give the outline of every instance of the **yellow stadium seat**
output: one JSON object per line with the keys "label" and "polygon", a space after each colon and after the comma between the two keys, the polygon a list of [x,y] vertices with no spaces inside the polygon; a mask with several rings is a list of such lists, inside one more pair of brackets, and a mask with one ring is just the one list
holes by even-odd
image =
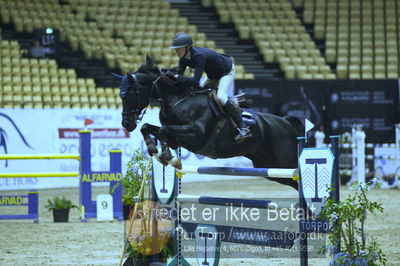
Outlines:
{"label": "yellow stadium seat", "polygon": [[288,79],[295,79],[296,77],[296,70],[294,65],[288,65],[283,68],[283,69],[285,73],[285,78]]}
{"label": "yellow stadium seat", "polygon": [[373,59],[374,60],[372,56],[363,56],[362,59],[362,63],[363,65],[366,64],[370,65],[368,64],[372,64],[374,63]]}
{"label": "yellow stadium seat", "polygon": [[301,78],[307,71],[307,67],[304,65],[297,65],[296,67],[295,65],[296,72],[296,76],[297,78]]}
{"label": "yellow stadium seat", "polygon": [[325,78],[324,74],[320,73],[314,73],[316,74],[312,74],[313,79],[317,80],[321,80],[325,79]]}
{"label": "yellow stadium seat", "polygon": [[362,79],[373,79],[374,77],[372,70],[372,65],[370,69],[366,70],[364,70],[364,66],[363,65],[363,69],[361,73],[362,77]]}
{"label": "yellow stadium seat", "polygon": [[336,71],[338,80],[339,79],[344,79],[348,78],[348,72],[347,65],[338,65]]}
{"label": "yellow stadium seat", "polygon": [[285,66],[290,64],[290,58],[288,57],[281,57],[279,60],[279,62],[281,66],[282,70],[284,67]]}
{"label": "yellow stadium seat", "polygon": [[387,78],[390,79],[396,79],[400,78],[400,75],[399,77],[398,72],[388,72],[387,74]]}
{"label": "yellow stadium seat", "polygon": [[336,75],[332,73],[327,74],[325,75],[325,79],[330,80],[335,80],[336,79]]}
{"label": "yellow stadium seat", "polygon": [[313,75],[308,73],[302,73],[299,77],[300,79],[309,80],[313,79]]}
{"label": "yellow stadium seat", "polygon": [[11,85],[12,83],[12,76],[10,75],[4,75],[2,78],[2,84],[5,85]]}
{"label": "yellow stadium seat", "polygon": [[350,64],[354,64],[353,65],[357,64],[357,65],[361,64],[361,59],[360,55],[356,55],[356,56],[351,55],[350,58]]}
{"label": "yellow stadium seat", "polygon": [[335,63],[336,61],[336,49],[334,48],[330,48],[329,50],[329,47],[326,51],[326,61],[329,63]]}
{"label": "yellow stadium seat", "polygon": [[23,94],[26,95],[31,95],[32,93],[32,88],[30,84],[28,85],[23,85],[22,90]]}
{"label": "yellow stadium seat", "polygon": [[376,55],[374,58],[374,63],[377,64],[386,64],[386,60],[384,56]]}

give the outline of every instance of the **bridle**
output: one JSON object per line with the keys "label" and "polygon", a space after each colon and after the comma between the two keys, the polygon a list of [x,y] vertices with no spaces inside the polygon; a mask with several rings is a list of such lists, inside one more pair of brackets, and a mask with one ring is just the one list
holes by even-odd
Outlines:
{"label": "bridle", "polygon": [[[135,106],[136,108],[130,111],[122,111],[122,115],[125,117],[126,116],[134,116],[136,123],[139,123],[142,119],[147,110],[147,106],[141,110],[138,108],[139,104],[138,96],[139,94],[140,89],[139,87],[139,83],[138,79],[134,73],[130,74],[127,75],[130,75],[134,80],[135,86],[129,88],[135,89],[134,90]],[[122,99],[124,106],[127,97],[126,97]]]}

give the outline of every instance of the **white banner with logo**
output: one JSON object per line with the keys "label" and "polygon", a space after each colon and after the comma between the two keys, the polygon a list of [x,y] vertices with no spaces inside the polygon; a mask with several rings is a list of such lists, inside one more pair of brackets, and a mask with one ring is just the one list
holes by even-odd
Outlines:
{"label": "white banner with logo", "polygon": [[[79,154],[79,130],[85,129],[85,122],[90,124],[86,126],[86,129],[92,130],[91,150],[93,171],[107,171],[109,167],[109,149],[122,149],[122,165],[123,173],[127,171],[126,166],[134,150],[138,148],[146,152],[145,145],[140,129],[141,125],[145,123],[160,125],[158,115],[159,109],[148,109],[142,121],[133,132],[129,133],[121,127],[121,110],[108,109],[0,109],[0,154]],[[79,172],[79,161],[71,160],[58,160],[0,160],[0,172],[5,173],[68,172]],[[63,187],[77,187],[79,183],[77,177],[66,177],[62,178],[0,178],[0,190],[33,189]],[[243,157],[214,160],[182,150],[183,165],[251,167],[251,162]],[[212,180],[232,177],[198,176],[188,176],[183,180],[186,182],[204,180]]]}

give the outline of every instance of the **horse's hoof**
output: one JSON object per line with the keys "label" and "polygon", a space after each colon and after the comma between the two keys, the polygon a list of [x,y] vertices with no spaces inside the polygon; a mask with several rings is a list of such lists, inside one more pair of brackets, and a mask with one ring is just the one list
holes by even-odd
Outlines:
{"label": "horse's hoof", "polygon": [[174,158],[173,157],[170,151],[168,150],[166,150],[162,152],[160,158],[161,160],[170,161]]}
{"label": "horse's hoof", "polygon": [[153,145],[148,147],[148,152],[150,156],[152,156],[158,153],[158,152],[157,148]]}
{"label": "horse's hoof", "polygon": [[173,158],[170,162],[171,165],[175,168],[180,170],[182,169],[182,165],[181,160],[180,158]]}
{"label": "horse's hoof", "polygon": [[154,156],[156,159],[156,160],[162,164],[164,165],[162,166],[168,166],[169,162],[168,164],[168,161],[163,160],[159,155],[155,154]]}

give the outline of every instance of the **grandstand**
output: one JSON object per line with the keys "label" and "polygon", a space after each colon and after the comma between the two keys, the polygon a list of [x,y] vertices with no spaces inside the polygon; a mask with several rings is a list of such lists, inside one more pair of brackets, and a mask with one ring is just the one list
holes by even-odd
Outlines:
{"label": "grandstand", "polygon": [[[132,72],[140,66],[146,54],[152,55],[161,67],[171,67],[177,64],[176,55],[168,47],[173,36],[178,32],[187,32],[193,36],[196,45],[211,48],[234,57],[237,68],[236,79],[310,79],[314,80],[357,79],[395,79],[399,77],[399,23],[400,3],[396,0],[289,0],[285,1],[259,0],[250,1],[228,0],[151,1],[131,0],[61,0],[17,1],[1,0],[1,87],[2,107],[9,108],[120,108],[120,102],[116,88],[118,84],[108,75],[111,71],[122,73]],[[50,28],[60,31],[60,48],[55,56],[48,59],[27,58],[29,45],[35,37],[34,31],[40,28]]]}

